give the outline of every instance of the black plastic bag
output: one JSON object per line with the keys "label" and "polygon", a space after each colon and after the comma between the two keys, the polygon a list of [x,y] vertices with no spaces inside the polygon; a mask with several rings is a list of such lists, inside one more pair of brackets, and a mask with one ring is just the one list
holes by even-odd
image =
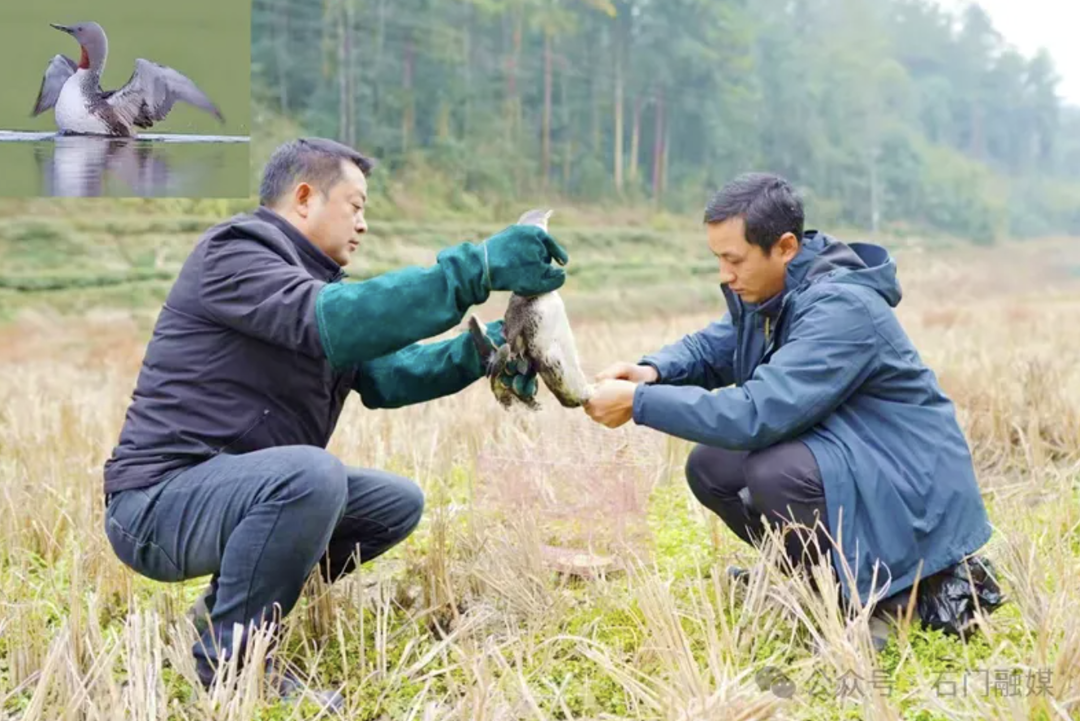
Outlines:
{"label": "black plastic bag", "polygon": [[1005,603],[1005,599],[996,580],[993,566],[987,557],[973,556],[966,561],[924,579],[919,585],[916,601],[918,613],[923,623],[934,629],[941,629],[947,634],[959,636],[966,640],[977,627],[974,621],[977,600],[978,607],[986,615]]}

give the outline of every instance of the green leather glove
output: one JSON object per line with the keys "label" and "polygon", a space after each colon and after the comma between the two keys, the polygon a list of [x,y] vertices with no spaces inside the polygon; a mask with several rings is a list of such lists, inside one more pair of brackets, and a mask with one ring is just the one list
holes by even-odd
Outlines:
{"label": "green leather glove", "polygon": [[565,271],[549,264],[554,260],[564,266],[569,260],[568,254],[550,235],[541,228],[529,225],[513,225],[484,241],[485,270],[488,287],[492,290],[510,291],[525,296],[533,296],[558,289],[565,283]]}
{"label": "green leather glove", "polygon": [[322,350],[335,368],[344,368],[392,353],[411,344],[447,331],[461,321],[468,308],[486,302],[492,290],[509,290],[524,295],[533,295],[557,289],[565,280],[565,272],[551,265],[552,259],[564,264],[568,259],[566,252],[543,230],[535,226],[515,225],[481,243],[464,243],[439,251],[434,267],[408,267],[355,283],[334,282],[327,284],[318,292],[315,310]]}
{"label": "green leather glove", "polygon": [[506,343],[504,332],[504,321],[500,319],[486,324],[486,334],[488,339],[491,343],[493,350],[495,350]]}
{"label": "green leather glove", "polygon": [[[536,371],[529,367],[527,362],[521,360],[520,364],[508,364],[499,375],[498,380],[502,385],[522,400],[528,400],[534,398],[538,390],[538,380]],[[497,352],[498,348],[505,345],[504,326],[504,321],[500,319],[485,324],[485,335],[491,353]]]}
{"label": "green leather glove", "polygon": [[527,401],[534,398],[538,390],[538,381],[536,371],[531,369],[526,361],[518,367],[511,367],[515,364],[508,364],[499,377],[498,381],[520,399]]}
{"label": "green leather glove", "polygon": [[[413,344],[397,352],[363,362],[358,365],[353,387],[361,396],[363,404],[369,408],[397,408],[424,402],[454,394],[486,375],[485,363],[469,333],[465,333],[439,342]],[[502,320],[486,324],[486,332],[491,340],[500,344],[504,342]]]}

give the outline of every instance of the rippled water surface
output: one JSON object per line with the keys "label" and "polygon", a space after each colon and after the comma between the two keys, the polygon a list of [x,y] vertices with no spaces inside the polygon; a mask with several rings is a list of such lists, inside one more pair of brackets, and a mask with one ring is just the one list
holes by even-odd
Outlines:
{"label": "rippled water surface", "polygon": [[53,196],[60,197],[247,197],[249,193],[249,143],[238,137],[145,135],[137,139],[0,132],[0,196],[13,197]]}

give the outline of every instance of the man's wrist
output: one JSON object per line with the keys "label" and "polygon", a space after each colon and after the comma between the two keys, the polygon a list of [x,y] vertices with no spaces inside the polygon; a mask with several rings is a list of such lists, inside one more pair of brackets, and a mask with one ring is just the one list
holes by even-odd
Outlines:
{"label": "man's wrist", "polygon": [[651,371],[651,378],[645,380],[645,384],[651,384],[659,382],[660,378],[660,373],[658,368],[654,364],[647,362],[639,362],[638,366]]}
{"label": "man's wrist", "polygon": [[632,420],[639,425],[643,425],[643,411],[645,400],[645,395],[649,388],[647,384],[638,384],[633,392],[631,403],[631,410]]}

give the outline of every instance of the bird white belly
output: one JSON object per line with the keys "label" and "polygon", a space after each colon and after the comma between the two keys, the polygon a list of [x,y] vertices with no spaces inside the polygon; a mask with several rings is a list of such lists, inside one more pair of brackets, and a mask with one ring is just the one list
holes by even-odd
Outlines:
{"label": "bird white belly", "polygon": [[562,380],[566,387],[575,397],[586,399],[591,395],[590,386],[580,368],[575,342],[563,301],[556,291],[539,296],[534,302],[533,309],[539,320],[534,338],[535,347],[543,350],[552,366],[559,366],[562,372]]}
{"label": "bird white belly", "polygon": [[537,347],[545,348],[555,344],[565,343],[567,339],[572,339],[564,304],[557,293],[553,292],[539,296],[534,300],[532,309],[538,319],[537,329],[535,333]]}
{"label": "bird white belly", "polygon": [[67,80],[62,88],[55,107],[55,117],[58,128],[62,131],[80,133],[109,134],[109,130],[107,126],[101,119],[90,113],[82,89],[83,78],[88,71],[80,69]]}

